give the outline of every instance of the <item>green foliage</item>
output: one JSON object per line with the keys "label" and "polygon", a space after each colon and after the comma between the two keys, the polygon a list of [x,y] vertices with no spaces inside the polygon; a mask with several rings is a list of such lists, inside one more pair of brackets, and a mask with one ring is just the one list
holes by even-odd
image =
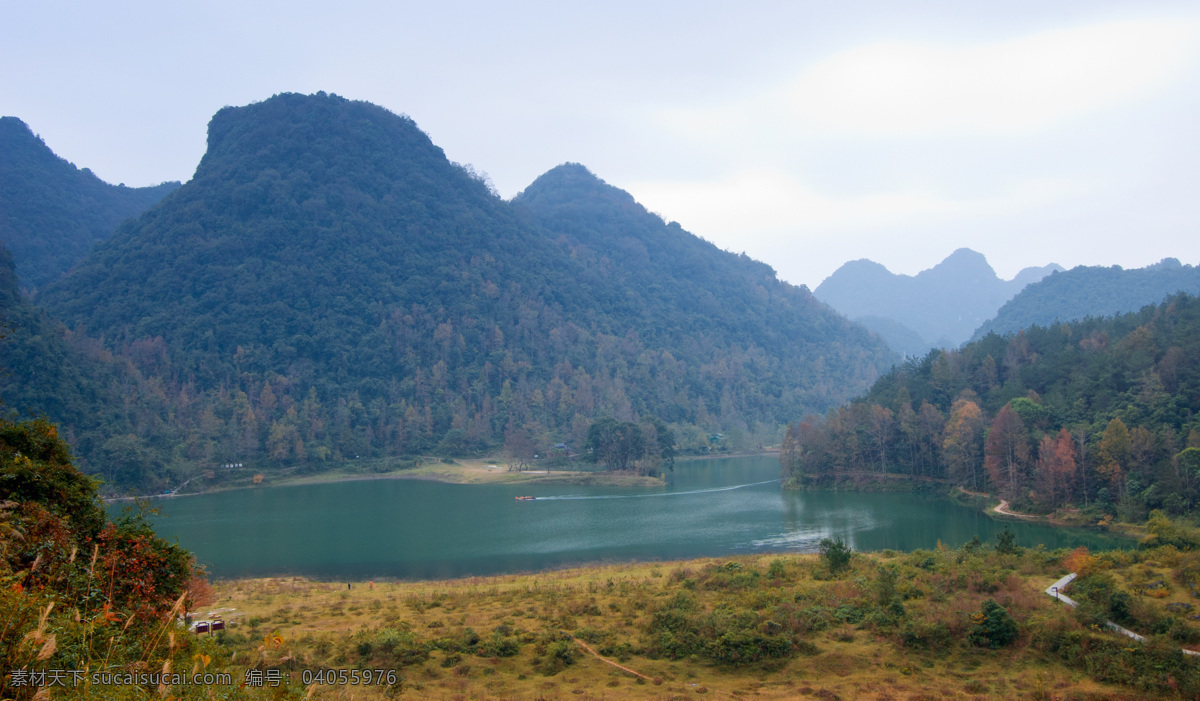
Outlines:
{"label": "green foliage", "polygon": [[[758,262],[725,252],[661,219],[578,165],[564,165],[542,176],[511,203],[502,201],[474,171],[453,164],[410,120],[369,104],[323,95],[280,95],[247,107],[221,109],[209,125],[209,147],[192,180],[136,221],[127,221],[68,276],[40,292],[37,300],[73,330],[54,343],[121,366],[101,375],[89,397],[68,381],[33,386],[45,334],[28,333],[9,365],[20,405],[61,421],[87,467],[115,487],[164,488],[193,478],[193,487],[224,478],[223,463],[318,472],[334,461],[429,454],[475,455],[501,446],[510,432],[539,455],[560,443],[578,455],[597,416],[639,427],[647,469],[669,468],[677,450],[707,451],[706,433],[773,436],[789,415],[827,409],[864,387],[893,357],[879,342]],[[59,367],[77,365],[60,353]],[[635,460],[617,454],[616,466]]]}
{"label": "green foliage", "polygon": [[[242,672],[231,668],[228,656],[214,641],[187,634],[179,622],[182,614],[206,592],[189,552],[154,535],[141,515],[131,512],[109,522],[97,499],[95,481],[72,468],[68,449],[51,424],[41,420],[22,422],[0,421],[0,559],[0,620],[6,621],[0,634],[0,664],[7,670],[23,669],[32,672],[69,669],[100,671],[148,669],[202,670],[240,678]],[[161,693],[144,685],[108,686],[92,692],[116,700],[142,698]],[[35,695],[36,687],[15,685],[9,673],[0,678],[0,697],[27,700]],[[208,698],[205,686],[166,687],[171,697],[189,701]],[[223,692],[228,699],[266,698],[263,692],[232,687]],[[289,691],[274,698],[298,698]]]}
{"label": "green foliage", "polygon": [[[166,404],[158,391],[151,389],[138,371],[127,362],[100,351],[67,331],[19,294],[11,256],[0,246],[0,324],[7,328],[0,335],[0,395],[16,410],[52,417],[64,430],[65,437],[73,444],[81,468],[103,479],[109,489],[136,487],[143,491],[159,491],[164,481],[163,454],[177,435],[163,427],[169,420]],[[131,405],[139,409],[133,417],[128,410]],[[153,443],[162,446],[157,450],[148,446]]]}
{"label": "green foliage", "polygon": [[730,608],[718,608],[706,614],[696,610],[691,600],[677,600],[655,611],[648,629],[650,654],[675,659],[692,656],[702,657],[715,664],[734,666],[750,665],[791,656],[796,649],[793,638],[784,631],[755,612]]}
{"label": "green foliage", "polygon": [[1156,509],[1151,512],[1147,521],[1147,528],[1148,534],[1138,545],[1143,548],[1151,548],[1165,546],[1172,546],[1180,550],[1186,551],[1196,549],[1199,544],[1194,528],[1189,528],[1171,519],[1164,511]]}
{"label": "green foliage", "polygon": [[364,638],[355,646],[363,667],[370,668],[400,668],[417,664],[429,659],[432,645],[420,640],[412,631],[393,628],[386,628],[370,633],[364,634]]}
{"label": "green foliage", "polygon": [[645,452],[645,442],[640,426],[631,422],[618,422],[607,416],[593,422],[589,427],[585,447],[593,461],[603,461],[608,470],[627,470],[631,463],[641,458]]}
{"label": "green foliage", "polygon": [[895,568],[884,566],[877,570],[874,586],[876,602],[880,607],[893,607],[901,604],[897,589],[897,573]]}
{"label": "green foliage", "polygon": [[1153,641],[1134,647],[1129,646],[1128,640],[1118,636],[1104,635],[1094,632],[1047,627],[1034,634],[1033,646],[1056,656],[1073,669],[1083,670],[1094,679],[1171,697],[1186,698],[1200,698],[1200,669],[1192,658],[1183,654],[1176,644],[1161,645]]}
{"label": "green foliage", "polygon": [[95,538],[104,526],[106,515],[99,501],[95,481],[83,475],[72,465],[69,448],[59,436],[55,426],[42,418],[24,423],[16,423],[0,418],[0,502],[9,501],[27,505],[37,504],[64,521],[75,536],[76,545],[81,545]]}
{"label": "green foliage", "polygon": [[520,650],[520,641],[514,637],[501,635],[497,633],[479,643],[476,649],[476,654],[483,657],[511,657],[517,655]]}
{"label": "green foliage", "polygon": [[980,340],[990,333],[1008,334],[1037,325],[1047,327],[1057,323],[1129,313],[1148,305],[1157,305],[1165,298],[1182,291],[1192,294],[1200,293],[1200,270],[1190,265],[1181,265],[1176,259],[1166,259],[1160,263],[1146,268],[1125,270],[1118,266],[1106,267],[1080,266],[1068,271],[1058,272],[1027,286],[1004,304],[994,316],[976,330],[971,340]]}
{"label": "green foliage", "polygon": [[826,538],[821,540],[818,547],[821,556],[831,573],[838,574],[849,568],[853,552],[853,550],[838,536],[832,539]]}
{"label": "green foliage", "polygon": [[1032,328],[1007,337],[991,334],[956,350],[931,352],[925,358],[909,360],[880,378],[865,396],[820,418],[811,416],[788,426],[780,454],[786,484],[794,486],[860,484],[865,480],[902,475],[919,484],[954,484],[972,492],[989,491],[1010,500],[1015,511],[1047,513],[1072,504],[1098,520],[1106,514],[1139,521],[1156,509],[1175,516],[1191,512],[1200,501],[1200,453],[1191,441],[1200,413],[1200,298],[1178,295],[1135,313]]}
{"label": "green foliage", "polygon": [[906,648],[933,651],[940,651],[949,648],[954,641],[948,625],[942,621],[930,622],[918,620],[908,620],[900,633],[901,644]]}
{"label": "green foliage", "polygon": [[537,649],[539,660],[537,670],[546,676],[553,676],[576,662],[583,653],[570,634],[562,631],[547,633],[539,639]]}
{"label": "green foliage", "polygon": [[1018,626],[1006,609],[991,598],[983,602],[981,613],[975,615],[975,624],[969,634],[969,640],[973,645],[995,649],[1007,646],[1014,642],[1018,635]]}
{"label": "green foliage", "polygon": [[81,259],[95,243],[109,237],[120,222],[140,214],[181,185],[177,181],[143,189],[105,184],[88,169],[78,169],[71,163],[57,156],[21,120],[14,117],[0,117],[0,241],[12,251],[22,286],[28,289],[40,288],[57,279]]}
{"label": "green foliage", "polygon": [[995,548],[998,553],[1008,555],[1017,555],[1021,553],[1022,549],[1017,545],[1016,536],[1006,524],[1004,529],[996,534],[996,543]]}

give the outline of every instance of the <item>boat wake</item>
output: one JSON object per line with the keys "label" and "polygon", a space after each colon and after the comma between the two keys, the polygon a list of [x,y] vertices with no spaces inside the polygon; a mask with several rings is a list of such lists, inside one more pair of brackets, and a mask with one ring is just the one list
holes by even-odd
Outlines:
{"label": "boat wake", "polygon": [[748,487],[780,482],[779,478],[757,482],[723,487],[674,492],[668,492],[644,494],[616,495],[578,495],[544,496],[537,497],[535,501],[566,500],[585,500],[620,499],[661,498],[731,491]]}

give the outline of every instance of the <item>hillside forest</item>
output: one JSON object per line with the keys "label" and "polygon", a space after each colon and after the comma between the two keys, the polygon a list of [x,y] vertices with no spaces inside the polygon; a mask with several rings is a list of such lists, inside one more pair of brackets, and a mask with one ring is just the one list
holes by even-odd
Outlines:
{"label": "hillside forest", "polygon": [[1180,294],[1135,313],[1027,329],[1009,336],[991,334],[958,350],[934,352],[898,366],[877,381],[864,397],[827,413],[789,424],[781,455],[784,478],[792,487],[890,482],[897,477],[997,494],[1023,509],[1043,513],[1057,512],[1062,519],[1143,521],[1152,509],[1180,515],[1195,508],[1200,490],[1200,298]]}
{"label": "hillside forest", "polygon": [[[658,465],[671,454],[734,450],[770,443],[792,415],[828,409],[864,390],[896,358],[880,340],[814,299],[807,289],[779,281],[771,267],[712,245],[657,216],[577,163],[555,167],[511,201],[501,200],[472,168],[453,163],[411,120],[373,105],[324,94],[281,95],[247,106],[220,110],[209,125],[209,147],[193,179],[100,242],[67,274],[27,298],[5,273],[5,347],[0,395],[18,413],[42,414],[59,423],[85,471],[103,478],[106,491],[148,493],[190,482],[197,489],[225,479],[230,464],[253,470],[319,471],[355,460],[385,462],[432,455],[456,457],[500,451],[585,456],[594,423],[611,419]],[[601,464],[628,467],[629,459],[605,452]]]}
{"label": "hillside forest", "polygon": [[105,183],[87,168],[80,169],[57,155],[20,119],[0,116],[0,240],[14,256],[22,289],[35,290],[55,280],[81,260],[95,243],[109,237],[121,221],[138,215],[180,186],[176,181],[149,187],[133,188]]}
{"label": "hillside forest", "polygon": [[1092,317],[1109,316],[1138,310],[1146,305],[1156,304],[1166,296],[1179,292],[1200,295],[1200,268],[1182,263],[1174,258],[1166,258],[1159,263],[1138,269],[1125,269],[1121,267],[1079,266],[1067,271],[1057,271],[1027,286],[1000,307],[993,317],[976,329],[970,340],[977,340],[989,333],[1008,334],[1035,325],[1048,326],[1058,321],[1071,321]]}

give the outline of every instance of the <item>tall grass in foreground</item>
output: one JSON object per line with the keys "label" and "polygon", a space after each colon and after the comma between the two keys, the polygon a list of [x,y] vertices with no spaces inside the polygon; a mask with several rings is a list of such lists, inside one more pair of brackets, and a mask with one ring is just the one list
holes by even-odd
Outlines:
{"label": "tall grass in foreground", "polygon": [[[298,677],[305,669],[388,668],[398,671],[397,685],[353,690],[357,700],[403,694],[418,698],[683,698],[702,693],[752,695],[756,698],[795,698],[807,695],[848,698],[1200,698],[1200,666],[1178,652],[1179,641],[1147,627],[1148,646],[1118,637],[1042,593],[1081,554],[971,543],[961,548],[851,555],[846,568],[836,570],[818,555],[782,555],[593,567],[565,571],[436,582],[380,582],[353,586],[292,578],[232,581],[216,587],[224,605],[238,607],[242,617],[221,641],[241,661],[254,660]],[[1194,596],[1175,579],[1197,557],[1168,547],[1085,556],[1140,604],[1190,630],[1196,623],[1164,607]],[[1172,586],[1171,598],[1134,593],[1128,585],[1148,573]],[[278,649],[261,653],[258,640],[274,631],[285,641]],[[314,698],[336,698],[336,686],[313,689]]]}

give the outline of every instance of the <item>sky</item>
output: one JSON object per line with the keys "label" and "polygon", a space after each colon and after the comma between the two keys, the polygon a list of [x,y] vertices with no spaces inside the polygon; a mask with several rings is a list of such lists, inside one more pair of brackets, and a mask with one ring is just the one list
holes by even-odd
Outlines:
{"label": "sky", "polygon": [[961,246],[983,252],[1002,278],[1046,263],[1140,267],[1168,257],[1200,263],[1200,3],[1163,1],[841,2],[424,2],[79,2],[0,2],[0,114],[22,118],[59,155],[110,182],[138,186],[189,179],[204,152],[207,122],[220,107],[250,104],[281,92],[331,92],[410,116],[453,159],[487,174],[503,198],[513,197],[545,170],[577,161],[663,217],[727,250],[750,255],[773,266],[784,280],[814,288],[845,261],[867,257],[905,275],[929,268]]}

